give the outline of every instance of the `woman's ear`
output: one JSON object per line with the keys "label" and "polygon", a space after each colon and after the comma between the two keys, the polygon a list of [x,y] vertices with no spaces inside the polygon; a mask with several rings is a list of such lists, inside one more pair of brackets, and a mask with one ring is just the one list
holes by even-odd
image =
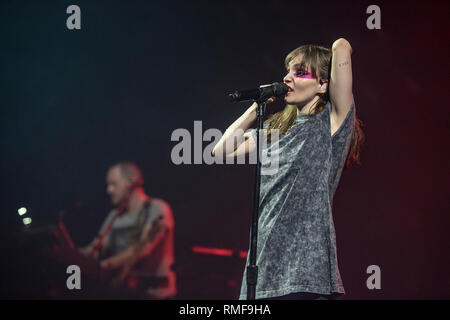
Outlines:
{"label": "woman's ear", "polygon": [[320,78],[319,82],[321,85],[320,91],[321,90],[325,91],[322,93],[326,92],[326,91],[328,87],[328,81],[324,81],[321,79]]}

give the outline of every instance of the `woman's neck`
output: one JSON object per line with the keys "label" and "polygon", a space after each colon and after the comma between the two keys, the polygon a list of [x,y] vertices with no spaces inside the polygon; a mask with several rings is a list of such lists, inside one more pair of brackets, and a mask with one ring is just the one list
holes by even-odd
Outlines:
{"label": "woman's neck", "polygon": [[297,116],[303,114],[311,114],[312,108],[316,103],[319,99],[319,98],[320,97],[316,96],[307,103],[302,106],[301,105],[297,105]]}

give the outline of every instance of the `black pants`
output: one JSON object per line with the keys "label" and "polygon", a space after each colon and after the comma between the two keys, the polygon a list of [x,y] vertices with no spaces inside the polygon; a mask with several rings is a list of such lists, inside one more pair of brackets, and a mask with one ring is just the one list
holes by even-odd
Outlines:
{"label": "black pants", "polygon": [[339,296],[339,294],[333,294],[327,295],[312,293],[302,292],[298,292],[300,293],[294,293],[277,297],[274,297],[262,299],[259,300],[336,300]]}

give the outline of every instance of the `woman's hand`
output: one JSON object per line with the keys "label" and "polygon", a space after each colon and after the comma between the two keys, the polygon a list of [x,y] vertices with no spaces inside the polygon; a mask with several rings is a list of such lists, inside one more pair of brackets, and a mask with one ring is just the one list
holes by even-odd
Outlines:
{"label": "woman's hand", "polygon": [[[276,97],[272,96],[274,97],[270,97],[264,104],[264,113],[266,110],[266,106],[271,103],[275,101]],[[260,88],[266,87],[271,85],[269,84],[265,85],[261,85]]]}
{"label": "woman's hand", "polygon": [[265,102],[265,106],[266,106],[271,103],[275,101],[276,97],[272,97],[270,98]]}
{"label": "woman's hand", "polygon": [[[255,101],[249,108],[247,111],[251,113],[255,113],[255,117],[256,119],[256,114],[257,104]],[[271,103],[273,103],[276,99],[276,97],[272,96],[274,97],[270,97],[264,104],[264,114],[266,110],[266,106]],[[270,86],[270,84],[266,84],[268,85],[261,85],[260,88],[267,87],[265,86]]]}

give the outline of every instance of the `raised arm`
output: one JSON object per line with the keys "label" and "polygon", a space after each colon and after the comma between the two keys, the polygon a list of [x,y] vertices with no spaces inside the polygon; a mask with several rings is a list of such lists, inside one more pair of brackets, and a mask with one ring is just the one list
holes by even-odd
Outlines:
{"label": "raised arm", "polygon": [[[242,154],[247,154],[251,153],[255,146],[254,138],[249,134],[244,132],[252,125],[256,118],[256,103],[253,103],[238,119],[229,126],[220,140],[215,146],[212,152],[212,156],[220,155],[224,158],[234,158]],[[233,142],[237,140],[237,145]]]}
{"label": "raised arm", "polygon": [[332,60],[329,91],[332,108],[332,113],[339,124],[344,120],[350,108],[352,101],[352,65],[351,60],[352,48],[349,42],[345,38],[340,38],[334,42],[332,48]]}

